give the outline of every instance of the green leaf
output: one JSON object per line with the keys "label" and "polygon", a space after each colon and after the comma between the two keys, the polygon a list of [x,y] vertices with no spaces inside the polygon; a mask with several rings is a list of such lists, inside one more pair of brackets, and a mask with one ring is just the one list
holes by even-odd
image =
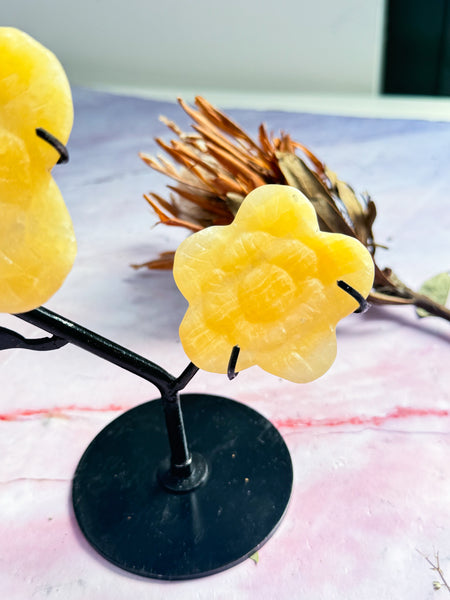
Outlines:
{"label": "green leaf", "polygon": [[[450,290],[450,272],[445,272],[434,276],[425,281],[419,290],[419,293],[425,295],[434,301],[444,306],[445,306]],[[425,309],[417,308],[416,311],[419,317],[423,317],[432,316]]]}
{"label": "green leaf", "polygon": [[258,552],[256,552],[248,558],[254,561],[255,564],[258,564],[259,560],[259,556]]}

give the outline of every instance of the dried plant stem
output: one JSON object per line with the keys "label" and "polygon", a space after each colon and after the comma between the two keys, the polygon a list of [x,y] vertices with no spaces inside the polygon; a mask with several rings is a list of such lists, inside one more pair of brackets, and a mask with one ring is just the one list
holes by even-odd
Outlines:
{"label": "dried plant stem", "polygon": [[[425,559],[431,567],[432,570],[438,573],[439,576],[443,585],[447,590],[450,594],[450,587],[445,577],[440,565],[439,556],[438,552],[435,553],[435,563],[428,557],[420,551],[419,552]],[[434,581],[433,584],[434,589],[438,590],[442,587],[439,581]]]}
{"label": "dried plant stem", "polygon": [[415,292],[411,292],[413,299],[412,303],[418,308],[423,308],[428,312],[433,315],[450,321],[450,310],[444,306],[436,302],[424,295]]}
{"label": "dried plant stem", "polygon": [[368,299],[372,304],[385,305],[412,305],[418,308],[422,308],[432,315],[450,321],[450,309],[436,302],[427,296],[406,288],[404,290],[405,295],[398,295],[399,291],[395,289],[395,295],[386,293],[382,293],[374,291],[370,294]]}
{"label": "dried plant stem", "polygon": [[414,291],[404,284],[389,268],[382,270],[375,264],[375,277],[374,288],[369,296],[369,301],[373,304],[402,305],[412,305],[418,308],[422,308],[432,315],[450,321],[450,310],[445,306],[419,292]]}

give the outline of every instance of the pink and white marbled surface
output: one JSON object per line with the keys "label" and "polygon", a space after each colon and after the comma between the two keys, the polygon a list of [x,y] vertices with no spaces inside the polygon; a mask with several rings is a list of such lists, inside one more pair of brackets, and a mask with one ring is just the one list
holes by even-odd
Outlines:
{"label": "pink and white marbled surface", "polygon": [[[317,382],[301,386],[279,380],[255,368],[242,373],[232,382],[219,375],[199,373],[186,390],[227,395],[259,410],[279,428],[292,454],[295,477],[292,500],[282,525],[260,552],[257,566],[251,559],[219,575],[181,583],[158,582],[133,576],[110,565],[93,551],[78,530],[70,503],[71,479],[83,451],[95,435],[122,411],[158,395],[149,384],[75,347],[44,353],[8,349],[0,353],[0,588],[4,599],[118,600],[131,598],[183,600],[303,598],[310,600],[355,599],[434,598],[433,581],[438,578],[424,558],[439,553],[442,569],[450,575],[450,471],[449,324],[437,319],[418,320],[412,308],[371,308],[367,314],[349,316],[338,328],[339,355],[332,369]],[[154,136],[166,133],[157,119],[160,112],[186,126],[187,121],[175,105],[75,89],[75,127],[69,146],[72,161],[55,174],[72,214],[79,244],[78,260],[64,285],[46,306],[155,361],[174,374],[181,372],[187,363],[176,333],[186,306],[169,273],[135,272],[129,266],[175,248],[183,233],[161,227],[151,229],[155,219],[141,198],[144,191],[164,192],[165,179],[149,170],[136,156],[139,151],[155,152]],[[263,119],[272,130],[284,129],[310,148],[359,191],[369,190],[379,208],[375,231],[378,243],[389,244],[389,251],[379,250],[379,264],[391,266],[413,288],[429,276],[449,268],[449,250],[450,124],[400,120],[361,119],[302,114],[240,110],[233,116],[253,132]],[[42,333],[10,315],[1,315],[0,324],[30,336]]]}

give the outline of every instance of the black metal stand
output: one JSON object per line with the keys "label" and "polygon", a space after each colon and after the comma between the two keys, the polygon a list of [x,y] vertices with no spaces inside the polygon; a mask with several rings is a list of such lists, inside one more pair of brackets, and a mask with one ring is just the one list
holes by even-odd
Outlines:
{"label": "black metal stand", "polygon": [[[52,334],[51,338],[28,340],[12,331],[0,328],[0,348],[18,347],[39,350],[55,349],[70,342],[148,380],[158,388],[161,397],[124,413],[101,431],[88,447],[80,461],[73,480],[73,505],[78,524],[90,544],[109,561],[126,570],[146,577],[171,580],[195,578],[219,572],[240,562],[253,554],[271,536],[286,511],[292,488],[292,465],[289,452],[280,434],[267,419],[247,406],[220,396],[194,394],[178,395],[198,370],[191,362],[179,377],[174,377],[154,363],[42,307],[16,316]],[[234,370],[239,350],[236,346],[230,359],[229,378],[237,376]],[[186,430],[191,440],[188,447]]]}
{"label": "black metal stand", "polygon": [[[184,418],[195,463],[203,457],[205,469],[193,490],[175,492],[176,482],[182,487],[184,478],[175,478],[170,470],[169,450],[161,400],[155,400],[128,411],[105,428],[94,440],[83,455],[76,472],[73,487],[73,504],[78,522],[86,538],[99,553],[116,565],[139,575],[170,580],[195,578],[219,572],[240,562],[254,553],[272,535],[285,512],[292,488],[292,466],[288,450],[278,431],[263,417],[248,407],[223,397],[187,394],[181,397]],[[170,473],[171,480],[168,486],[166,478]]]}
{"label": "black metal stand", "polygon": [[[192,394],[178,395],[198,370],[191,362],[179,377],[174,377],[156,364],[42,307],[16,316],[51,333],[53,337],[29,340],[13,331],[0,327],[0,349],[17,348],[52,351],[70,342],[151,382],[158,388],[161,398],[142,405],[125,413],[110,424],[92,441],[80,461],[73,480],[73,505],[80,528],[91,545],[109,561],[126,570],[147,577],[172,580],[200,577],[221,571],[240,562],[254,553],[271,535],[284,515],[292,489],[292,465],[288,450],[280,435],[270,422],[257,412],[235,401],[219,396]],[[66,147],[48,131],[37,127],[36,134],[61,154],[58,163],[67,162],[69,157]],[[336,284],[357,301],[360,313],[368,307],[365,299],[343,280]],[[235,378],[239,347],[235,346],[231,353],[228,368],[228,379]],[[186,429],[190,437],[190,448],[186,438]]]}

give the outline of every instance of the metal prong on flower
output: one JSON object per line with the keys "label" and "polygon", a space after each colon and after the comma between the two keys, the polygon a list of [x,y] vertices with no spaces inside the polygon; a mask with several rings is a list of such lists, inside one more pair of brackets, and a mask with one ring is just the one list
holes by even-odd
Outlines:
{"label": "metal prong on flower", "polygon": [[362,313],[366,312],[370,305],[362,295],[356,290],[351,286],[342,280],[338,280],[337,285],[344,291],[354,298],[359,304],[359,308],[353,312],[357,313]]}
{"label": "metal prong on flower", "polygon": [[67,149],[65,145],[61,142],[54,136],[46,130],[40,127],[35,130],[38,137],[39,137],[45,141],[49,144],[58,152],[60,156],[56,164],[63,164],[69,162],[69,154]]}
{"label": "metal prong on flower", "polygon": [[240,351],[240,347],[236,344],[232,349],[229,360],[228,365],[227,371],[227,375],[229,379],[230,380],[234,379],[238,374],[239,373],[235,371],[236,365]]}

